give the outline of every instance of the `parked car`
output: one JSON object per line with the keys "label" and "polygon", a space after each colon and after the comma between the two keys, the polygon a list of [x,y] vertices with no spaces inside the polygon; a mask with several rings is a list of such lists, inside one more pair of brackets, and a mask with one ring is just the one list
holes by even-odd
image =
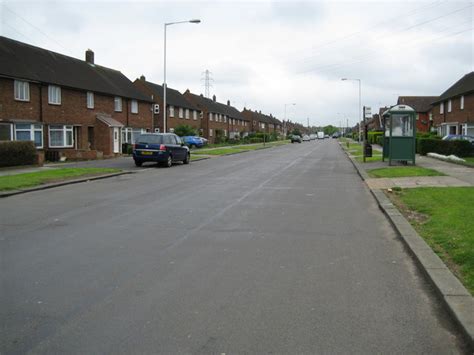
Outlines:
{"label": "parked car", "polygon": [[202,140],[203,144],[203,145],[207,145],[208,141],[209,140],[203,137],[198,137]]}
{"label": "parked car", "polygon": [[324,132],[320,131],[318,132],[317,133],[317,138],[320,139],[324,139]]}
{"label": "parked car", "polygon": [[329,136],[330,135],[326,134],[325,133],[324,138],[329,138]]}
{"label": "parked car", "polygon": [[315,134],[310,134],[310,138],[311,140],[315,140],[317,137],[317,135]]}
{"label": "parked car", "polygon": [[332,136],[332,138],[339,138],[340,134],[337,132],[335,132]]}
{"label": "parked car", "polygon": [[145,162],[155,162],[159,164],[163,164],[167,167],[172,167],[173,162],[180,161],[184,164],[188,164],[190,160],[190,150],[177,135],[170,133],[147,133],[139,136],[133,145],[133,157],[136,166],[140,166]]}
{"label": "parked car", "polygon": [[291,143],[296,143],[294,142],[301,143],[302,141],[301,136],[297,135],[292,135],[291,138]]}
{"label": "parked car", "polygon": [[464,135],[454,135],[450,134],[443,137],[442,140],[466,140],[470,142],[472,144],[474,144],[474,136]]}
{"label": "parked car", "polygon": [[197,136],[183,136],[182,139],[187,146],[191,148],[200,148],[204,146],[204,143],[201,137]]}
{"label": "parked car", "polygon": [[302,141],[310,141],[311,140],[309,136],[307,135],[305,135],[302,137]]}

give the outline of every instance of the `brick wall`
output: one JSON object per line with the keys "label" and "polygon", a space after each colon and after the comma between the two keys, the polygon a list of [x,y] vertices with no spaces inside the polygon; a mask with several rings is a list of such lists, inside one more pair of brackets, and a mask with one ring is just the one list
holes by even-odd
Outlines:
{"label": "brick wall", "polygon": [[435,104],[432,110],[433,121],[433,125],[436,127],[444,123],[456,122],[461,124],[464,123],[474,123],[474,94],[464,95],[464,108],[462,111],[460,108],[460,97],[452,98],[452,108],[451,112],[448,112],[448,101],[444,101],[444,113],[440,115],[440,104]]}

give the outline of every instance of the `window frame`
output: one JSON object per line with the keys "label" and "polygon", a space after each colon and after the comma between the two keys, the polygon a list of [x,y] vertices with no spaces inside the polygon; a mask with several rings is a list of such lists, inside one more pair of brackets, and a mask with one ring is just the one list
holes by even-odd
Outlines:
{"label": "window frame", "polygon": [[[17,101],[25,102],[29,102],[30,100],[30,90],[29,83],[28,81],[20,80],[14,80],[14,99]],[[24,94],[24,98],[20,97],[23,95],[17,95],[19,94]]]}
{"label": "window frame", "polygon": [[94,109],[95,107],[95,100],[94,93],[90,91],[89,90],[86,94],[86,105],[87,109]]}
{"label": "window frame", "polygon": [[169,105],[169,117],[174,117],[174,107],[173,105]]}
{"label": "window frame", "polygon": [[213,130],[211,127],[209,130],[209,136],[212,137],[213,137]]}
{"label": "window frame", "polygon": [[182,107],[179,107],[178,110],[178,118],[182,119],[183,117],[184,119],[184,111]]}
{"label": "window frame", "polygon": [[[43,130],[43,126],[42,124],[34,123],[16,123],[12,125],[11,137],[12,137],[14,141],[19,141],[17,138],[17,132],[29,132],[30,138],[28,141],[33,141],[34,144],[36,149],[42,149],[44,146]],[[35,139],[35,133],[40,131],[41,135],[41,145],[37,145]],[[18,125],[27,125],[29,126],[28,130],[27,128],[17,128]]]}
{"label": "window frame", "polygon": [[[48,147],[51,148],[74,148],[74,126],[72,125],[56,125],[52,124],[54,125],[48,125]],[[63,137],[62,136],[63,141],[63,145],[62,146],[56,145],[52,145],[51,140],[51,131],[62,131]],[[71,133],[71,144],[67,146],[67,139],[68,133]],[[54,128],[53,129],[50,127],[62,127],[62,129]]]}
{"label": "window frame", "polygon": [[114,112],[122,112],[123,110],[123,106],[122,97],[116,96],[114,98]]}
{"label": "window frame", "polygon": [[460,110],[464,110],[464,96],[463,94],[460,98]]}
{"label": "window frame", "polygon": [[441,102],[440,104],[440,108],[439,112],[440,114],[444,114],[444,102]]}
{"label": "window frame", "polygon": [[131,102],[130,108],[130,112],[133,114],[138,114],[138,101],[134,99],[132,99]]}
{"label": "window frame", "polygon": [[189,111],[190,110],[186,108],[185,111],[185,119],[189,119],[188,120],[190,119]]}
{"label": "window frame", "polygon": [[197,111],[195,110],[193,110],[193,120],[197,120]]}
{"label": "window frame", "polygon": [[[62,104],[61,91],[61,87],[56,85],[48,85],[48,104],[53,105],[60,105]],[[53,99],[56,99],[54,102]],[[56,96],[58,97],[53,97]]]}
{"label": "window frame", "polygon": [[448,112],[451,112],[452,110],[452,100],[450,100],[452,99],[448,100]]}

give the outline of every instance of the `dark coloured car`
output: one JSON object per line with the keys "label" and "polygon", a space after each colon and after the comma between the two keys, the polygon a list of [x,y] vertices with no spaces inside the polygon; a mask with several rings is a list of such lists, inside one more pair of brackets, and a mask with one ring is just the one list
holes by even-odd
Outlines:
{"label": "dark coloured car", "polygon": [[200,148],[204,146],[204,143],[202,138],[197,136],[183,136],[182,138],[184,142],[188,147],[193,148]]}
{"label": "dark coloured car", "polygon": [[154,162],[165,165],[167,167],[171,167],[174,162],[181,161],[185,164],[188,164],[190,160],[190,150],[177,135],[170,133],[149,133],[140,135],[136,140],[133,146],[133,156],[136,166],[140,166],[146,162]]}
{"label": "dark coloured car", "polygon": [[297,135],[292,135],[291,138],[291,143],[296,143],[294,142],[301,143],[302,143],[302,139],[301,136]]}

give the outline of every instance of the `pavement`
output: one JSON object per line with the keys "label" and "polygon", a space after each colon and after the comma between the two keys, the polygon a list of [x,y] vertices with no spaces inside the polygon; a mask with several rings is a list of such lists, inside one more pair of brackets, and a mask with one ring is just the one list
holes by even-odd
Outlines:
{"label": "pavement", "polygon": [[72,185],[0,199],[0,281],[0,353],[71,353],[75,354],[170,353],[461,353],[467,349],[447,311],[439,302],[432,286],[421,273],[350,162],[335,140],[325,140],[256,151],[167,168],[143,169],[141,173]]}

